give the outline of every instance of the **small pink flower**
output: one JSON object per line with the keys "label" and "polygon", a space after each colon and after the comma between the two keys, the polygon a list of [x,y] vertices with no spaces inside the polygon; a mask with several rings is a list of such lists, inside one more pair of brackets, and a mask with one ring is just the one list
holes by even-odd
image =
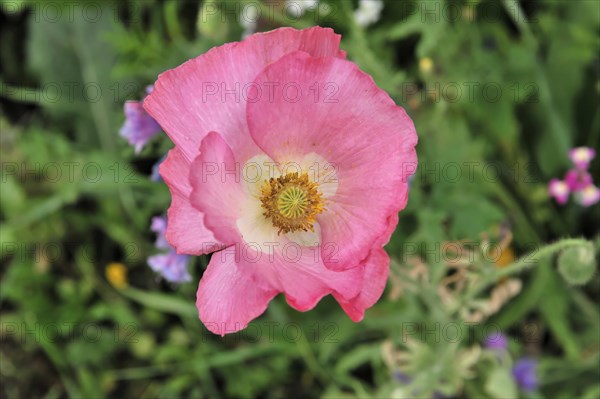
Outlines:
{"label": "small pink flower", "polygon": [[168,213],[167,240],[181,253],[198,255],[215,251],[199,285],[196,302],[200,318],[210,331],[222,335],[244,329],[249,322],[263,313],[274,296],[283,292],[289,305],[300,311],[311,310],[325,295],[332,294],[352,320],[359,321],[383,293],[389,270],[389,258],[383,249],[398,222],[398,212],[406,206],[408,192],[408,177],[416,168],[416,133],[412,122],[405,112],[339,49],[340,37],[330,29],[316,27],[303,30],[285,28],[253,35],[242,42],[226,44],[160,75],[153,93],[145,99],[144,107],[163,127],[175,145],[159,169],[171,192],[172,202]]}
{"label": "small pink flower", "polygon": [[555,198],[555,199],[560,205],[564,205],[567,201],[570,193],[569,185],[563,181],[558,179],[552,179],[549,184],[549,195]]}
{"label": "small pink flower", "polygon": [[567,185],[571,191],[579,191],[590,185],[593,181],[592,177],[586,170],[578,169],[572,169],[567,172],[564,180]]}
{"label": "small pink flower", "polygon": [[600,189],[592,184],[590,184],[574,195],[578,203],[583,206],[586,207],[592,206],[600,201]]}
{"label": "small pink flower", "polygon": [[578,147],[570,150],[569,153],[569,157],[577,169],[583,170],[587,170],[591,161],[595,158],[596,153],[593,148],[585,147]]}

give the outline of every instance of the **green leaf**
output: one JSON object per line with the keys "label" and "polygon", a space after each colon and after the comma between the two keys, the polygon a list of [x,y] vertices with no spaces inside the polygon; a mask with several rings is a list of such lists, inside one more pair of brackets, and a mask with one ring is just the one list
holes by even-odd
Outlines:
{"label": "green leaf", "polygon": [[184,317],[197,317],[197,310],[193,303],[185,301],[170,295],[154,292],[147,292],[131,287],[120,290],[123,295],[140,303],[150,308],[169,313],[177,314]]}
{"label": "green leaf", "polygon": [[485,391],[494,398],[502,399],[517,398],[517,388],[510,372],[510,370],[502,368],[495,368],[489,375],[485,385]]}
{"label": "green leaf", "polygon": [[[29,19],[29,37],[27,48],[30,69],[37,74],[44,97],[50,100],[44,102],[46,109],[56,121],[60,121],[70,124],[77,133],[76,138],[89,147],[100,145],[107,150],[114,149],[117,138],[116,134],[121,116],[121,104],[113,99],[119,88],[123,89],[122,82],[116,82],[111,78],[110,73],[116,61],[116,54],[105,38],[106,34],[115,28],[114,9],[108,1],[99,6],[99,18],[92,23],[85,19],[85,13],[75,12],[68,18],[69,12],[66,5],[58,11],[64,16],[57,21],[52,21],[39,15]],[[35,6],[35,12],[42,13],[44,8]]]}
{"label": "green leaf", "polygon": [[346,373],[364,364],[372,361],[380,357],[381,347],[379,343],[375,345],[366,345],[358,347],[341,357],[336,366],[336,372],[341,373]]}
{"label": "green leaf", "polygon": [[569,318],[568,300],[570,296],[564,284],[553,269],[550,274],[551,276],[546,287],[546,291],[552,295],[546,295],[540,299],[540,309],[553,335],[560,343],[567,356],[571,359],[577,359],[580,355],[580,350],[577,337],[571,328]]}

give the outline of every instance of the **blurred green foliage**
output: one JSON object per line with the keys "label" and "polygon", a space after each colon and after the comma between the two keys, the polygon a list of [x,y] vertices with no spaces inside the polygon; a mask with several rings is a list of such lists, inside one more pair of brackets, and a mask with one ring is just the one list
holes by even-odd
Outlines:
{"label": "blurred green foliage", "polygon": [[[504,397],[600,398],[599,283],[596,259],[599,243],[600,207],[558,206],[547,195],[547,181],[568,169],[567,150],[575,146],[600,147],[599,87],[600,9],[596,1],[386,1],[381,20],[366,29],[357,25],[352,16],[358,2],[321,0],[321,7],[295,19],[279,12],[259,19],[257,28],[330,26],[343,35],[342,49],[413,117],[419,136],[419,168],[412,183],[409,204],[387,249],[392,259],[392,278],[385,295],[359,325],[351,322],[330,297],[305,314],[291,310],[279,296],[247,330],[221,338],[207,332],[196,317],[195,283],[173,286],[159,280],[145,263],[154,250],[149,218],[164,213],[171,201],[165,185],[148,180],[152,165],[172,146],[166,136],[153,141],[139,156],[118,136],[124,100],[139,99],[158,74],[227,41],[239,41],[243,30],[238,17],[243,4],[268,5],[254,1],[161,1],[53,3],[3,0],[0,17],[1,93],[0,137],[2,170],[1,209],[1,389],[3,397],[431,397],[435,392],[450,397]],[[452,270],[439,245],[460,240],[476,255],[466,266],[469,289],[448,298],[440,289]],[[540,390],[532,394],[519,392],[509,372],[512,360],[527,355],[540,358]],[[486,326],[494,325],[510,336],[509,355],[500,359],[480,347]],[[478,323],[466,325],[468,312],[489,308],[487,300],[505,282],[521,287]],[[111,261],[126,264],[129,286],[120,289],[108,283],[104,269]],[[507,237],[503,250],[523,257],[505,269],[484,254]],[[439,329],[456,322],[475,339],[440,339]],[[198,282],[209,258],[195,258],[191,273]],[[573,240],[542,247],[564,237],[584,237],[591,241]],[[600,177],[600,161],[592,163],[592,174]],[[528,268],[534,269],[504,282],[509,275]],[[408,384],[398,374],[411,376]]]}

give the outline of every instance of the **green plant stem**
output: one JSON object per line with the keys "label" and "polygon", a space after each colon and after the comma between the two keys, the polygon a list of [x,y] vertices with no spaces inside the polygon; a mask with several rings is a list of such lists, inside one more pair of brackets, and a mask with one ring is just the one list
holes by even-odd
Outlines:
{"label": "green plant stem", "polygon": [[117,291],[122,294],[122,295],[145,306],[162,312],[175,314],[187,318],[193,318],[197,317],[197,310],[195,306],[182,299],[161,293],[153,292],[149,292],[132,287],[127,287]]}
{"label": "green plant stem", "polygon": [[440,307],[440,298],[434,284],[430,281],[425,284],[421,284],[412,277],[403,271],[401,265],[393,257],[391,260],[391,266],[398,271],[396,275],[401,279],[403,284],[406,284],[406,288],[420,297],[423,302],[429,309],[434,319],[441,322],[444,322],[448,320],[445,312]]}
{"label": "green plant stem", "polygon": [[[460,307],[471,301],[491,285],[504,277],[519,273],[532,267],[538,264],[539,259],[553,254],[568,247],[575,246],[580,246],[588,244],[588,240],[571,238],[561,240],[552,244],[546,245],[533,254],[528,254],[522,257],[518,260],[505,268],[497,268],[492,272],[488,274],[467,293],[461,302]],[[532,259],[532,255],[535,255],[537,259]]]}
{"label": "green plant stem", "polygon": [[[89,104],[96,129],[103,150],[114,154],[116,146],[114,137],[115,133],[110,123],[110,112],[105,100],[103,97],[102,101],[93,102]],[[85,83],[92,83],[100,81],[98,72],[94,62],[93,56],[90,52],[89,47],[81,40],[82,34],[76,34],[73,40],[73,46],[80,61],[82,78]],[[136,213],[137,208],[133,194],[130,187],[121,185],[118,187],[119,198],[124,209],[131,219]],[[75,24],[75,29],[82,29],[79,24]]]}
{"label": "green plant stem", "polygon": [[[560,160],[567,166],[568,162],[567,154],[571,144],[568,139],[570,135],[565,123],[560,117],[558,112],[556,112],[547,76],[540,60],[536,56],[537,60],[535,64],[536,70],[537,82],[539,86],[539,98],[542,105],[545,109],[545,114],[549,120],[548,126],[559,151],[557,155],[561,157]],[[532,52],[537,53],[539,46],[535,37],[533,34],[525,17],[525,13],[517,0],[503,0],[502,4],[513,22],[519,30],[526,44]]]}
{"label": "green plant stem", "polygon": [[517,200],[512,196],[508,189],[501,183],[497,184],[488,184],[490,190],[497,196],[499,200],[507,206],[507,208],[515,211],[518,222],[518,228],[522,229],[529,239],[537,243],[541,243],[541,239],[531,222]]}
{"label": "green plant stem", "polygon": [[600,113],[596,112],[596,113],[592,122],[590,132],[587,136],[587,146],[592,148],[596,148],[600,145],[599,141],[600,133]]}

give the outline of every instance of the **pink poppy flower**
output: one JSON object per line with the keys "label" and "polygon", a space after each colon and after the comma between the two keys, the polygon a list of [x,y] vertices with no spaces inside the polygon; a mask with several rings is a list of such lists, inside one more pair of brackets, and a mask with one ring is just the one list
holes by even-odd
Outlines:
{"label": "pink poppy flower", "polygon": [[553,197],[560,205],[564,205],[568,200],[570,193],[570,189],[568,184],[561,180],[557,179],[552,179],[549,183],[548,189],[549,195]]}
{"label": "pink poppy flower", "polygon": [[161,125],[175,144],[159,171],[172,192],[172,202],[168,213],[167,240],[181,253],[198,255],[215,251],[200,282],[197,294],[199,317],[210,331],[222,335],[243,329],[249,322],[263,313],[274,296],[283,292],[289,305],[300,311],[312,309],[325,295],[332,294],[352,320],[359,321],[382,294],[388,276],[389,258],[383,249],[398,222],[398,212],[406,206],[409,178],[416,168],[416,131],[407,114],[339,49],[340,37],[330,29],[316,27],[303,30],[288,28],[253,35],[242,42],[225,44],[158,76],[154,92],[145,99],[144,107]]}
{"label": "pink poppy flower", "polygon": [[569,150],[569,157],[570,159],[577,169],[583,170],[587,170],[591,161],[593,160],[596,154],[595,150],[593,148],[585,147],[576,147]]}

